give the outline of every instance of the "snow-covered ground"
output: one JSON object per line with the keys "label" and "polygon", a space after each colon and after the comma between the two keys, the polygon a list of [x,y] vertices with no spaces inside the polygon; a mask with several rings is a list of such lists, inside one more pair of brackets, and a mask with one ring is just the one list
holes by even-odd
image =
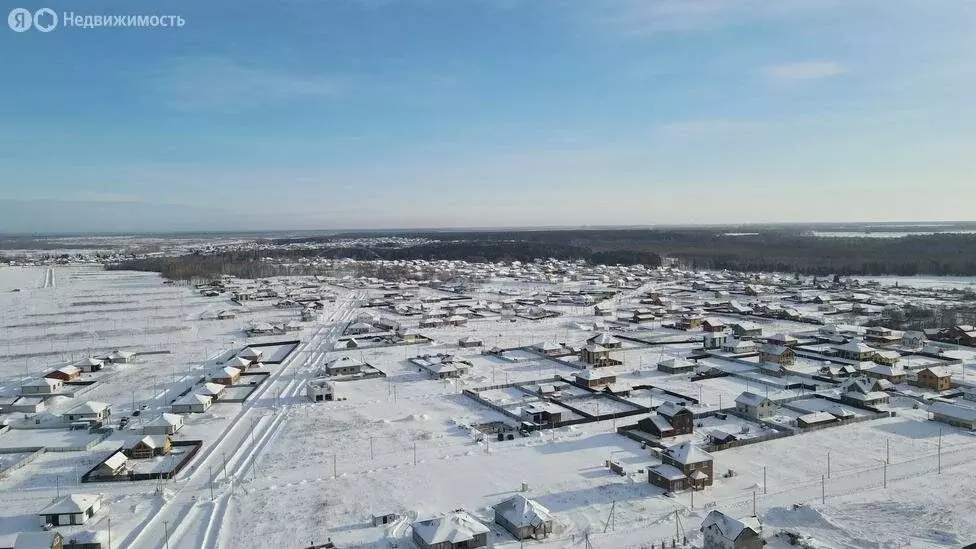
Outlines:
{"label": "snow-covered ground", "polygon": [[[139,410],[129,425],[135,429],[159,415],[178,394],[194,386],[220,360],[249,343],[298,339],[301,343],[278,365],[266,364],[267,378],[244,403],[218,402],[204,414],[192,414],[174,440],[203,440],[203,449],[174,480],[82,484],[79,477],[117,449],[128,432],[116,432],[107,438],[64,429],[13,430],[0,435],[0,448],[97,444],[88,451],[49,452],[0,479],[0,535],[40,530],[35,512],[61,492],[103,493],[107,506],[84,529],[112,530],[113,548],[299,548],[331,538],[341,547],[410,547],[408,520],[463,508],[485,518],[489,507],[520,491],[551,509],[558,526],[550,541],[526,544],[549,547],[635,547],[671,540],[676,531],[693,537],[703,516],[713,507],[734,515],[759,514],[770,536],[782,528],[816,537],[825,548],[957,547],[976,540],[976,486],[967,480],[976,474],[976,439],[969,432],[933,422],[907,399],[892,402],[897,414],[715,452],[715,484],[704,491],[668,497],[646,481],[646,467],[660,463],[647,448],[615,431],[641,416],[572,425],[503,441],[483,437],[471,427],[507,417],[463,394],[464,389],[569,376],[581,366],[574,360],[553,360],[525,350],[515,362],[458,347],[458,339],[476,335],[486,346],[519,347],[555,342],[580,347],[595,333],[579,326],[595,321],[590,307],[546,306],[562,315],[538,321],[503,317],[471,320],[464,326],[419,330],[434,343],[336,351],[331,348],[366,298],[382,292],[331,287],[339,296],[297,333],[246,340],[241,328],[251,323],[296,320],[299,312],[258,301],[239,308],[224,295],[207,299],[188,286],[164,285],[157,274],[103,271],[96,267],[0,268],[0,396],[16,395],[25,381],[84,356],[120,349],[141,352],[131,364],[109,366],[83,395],[55,398],[47,412],[57,414],[87,399],[111,403],[113,421]],[[779,399],[801,396],[781,388],[784,380],[750,372],[751,366],[722,359],[701,361],[736,374],[693,382],[690,374],[664,374],[655,368],[662,359],[688,356],[698,345],[689,343],[649,346],[630,342],[612,354],[624,364],[607,368],[625,384],[651,386],[701,400],[694,413],[729,407],[744,390]],[[337,383],[338,401],[311,403],[305,397],[305,383],[333,359],[344,357],[372,364],[386,376]],[[408,361],[414,356],[445,352],[471,362],[471,370],[458,380],[434,380]],[[754,437],[769,432],[757,422],[708,416],[690,439],[699,444],[712,428]],[[553,289],[553,285],[498,281],[481,287],[475,297],[502,300],[498,290],[524,293]],[[512,411],[535,398],[513,388],[484,391],[481,396]],[[590,414],[629,409],[605,396],[567,401]],[[644,407],[681,399],[660,390],[637,390],[629,399]],[[810,324],[761,322],[766,333],[810,330]],[[396,513],[405,518],[383,528],[370,525],[372,514]],[[827,401],[808,394],[791,405],[806,410],[820,410]],[[518,545],[510,536],[493,527],[491,539],[499,547]],[[167,468],[164,458],[138,463],[140,473]],[[215,311],[238,309],[235,320],[211,320]],[[613,474],[604,465],[610,458],[624,466],[625,476]],[[778,423],[787,424],[797,413],[783,408]],[[633,304],[635,291],[616,297],[616,303]],[[0,467],[24,456],[0,454]],[[400,317],[413,330],[420,318]],[[268,355],[279,359],[286,351],[267,349]],[[417,296],[445,295],[421,288]]]}

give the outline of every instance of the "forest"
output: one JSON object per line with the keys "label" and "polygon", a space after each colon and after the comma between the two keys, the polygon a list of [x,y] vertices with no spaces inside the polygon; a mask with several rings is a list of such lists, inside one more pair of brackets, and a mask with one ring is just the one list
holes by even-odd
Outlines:
{"label": "forest", "polygon": [[[321,274],[321,267],[310,268],[299,260],[315,258],[388,259],[463,260],[471,262],[516,261],[524,262],[548,258],[585,261],[601,264],[643,264],[654,267],[660,265],[663,257],[675,258],[686,268],[759,272],[778,272],[811,275],[976,275],[976,235],[951,233],[904,236],[899,238],[823,237],[809,236],[798,230],[768,229],[753,233],[728,233],[710,227],[661,230],[650,229],[427,232],[391,233],[347,233],[315,237],[266,239],[261,250],[135,259],[112,264],[110,268],[158,271],[175,280],[226,274],[245,276],[269,276],[279,274]],[[378,236],[398,236],[426,239],[425,243],[414,245],[392,245],[344,244],[351,239]]]}

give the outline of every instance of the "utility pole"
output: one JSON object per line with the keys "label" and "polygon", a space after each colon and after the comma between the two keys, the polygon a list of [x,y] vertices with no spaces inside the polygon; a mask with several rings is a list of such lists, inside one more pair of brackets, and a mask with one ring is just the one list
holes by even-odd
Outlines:
{"label": "utility pole", "polygon": [[374,437],[371,436],[369,439],[370,445],[370,458],[372,462],[374,459],[374,447],[373,445]]}
{"label": "utility pole", "polygon": [[112,549],[111,530],[111,517],[107,517],[108,535],[108,549]]}
{"label": "utility pole", "polygon": [[886,463],[890,463],[890,439],[886,439],[886,457],[885,461]]}
{"label": "utility pole", "polygon": [[413,452],[414,466],[418,465],[417,464],[416,446],[416,442],[414,442],[413,445]]}
{"label": "utility pole", "polygon": [[766,466],[763,466],[763,484],[764,494],[767,494],[767,473]]}
{"label": "utility pole", "polygon": [[165,549],[169,549],[169,544],[168,525],[168,521],[164,521],[165,543]]}
{"label": "utility pole", "polygon": [[337,478],[337,459],[336,455],[333,455],[333,479]]}
{"label": "utility pole", "polygon": [[938,443],[938,474],[941,474],[941,455],[942,437],[942,433],[943,431],[941,427],[940,427]]}
{"label": "utility pole", "polygon": [[222,453],[223,463],[223,475],[226,481],[227,478],[227,474],[226,465],[227,464],[226,459],[226,453]]}
{"label": "utility pole", "polygon": [[756,496],[756,492],[754,489],[753,494],[753,516],[757,516]]}
{"label": "utility pole", "polygon": [[212,503],[215,500],[213,487],[214,483],[213,470],[213,466],[211,465],[209,466],[210,478],[210,491],[211,499]]}
{"label": "utility pole", "polygon": [[883,471],[883,487],[887,489],[887,462],[884,462]]}
{"label": "utility pole", "polygon": [[821,481],[822,487],[822,504],[825,504],[825,478],[823,474],[822,476],[822,483]]}
{"label": "utility pole", "polygon": [[827,454],[827,478],[830,478],[830,473],[831,469],[830,462],[830,452],[828,449]]}

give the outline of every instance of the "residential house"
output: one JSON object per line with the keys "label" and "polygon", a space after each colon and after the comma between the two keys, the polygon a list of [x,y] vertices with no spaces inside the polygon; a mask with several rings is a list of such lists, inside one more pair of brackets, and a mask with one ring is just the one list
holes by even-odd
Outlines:
{"label": "residential house", "polygon": [[468,348],[483,347],[483,341],[473,336],[468,336],[463,338],[459,339],[458,346],[462,348]]}
{"label": "residential house", "polygon": [[741,340],[734,336],[729,336],[722,345],[722,351],[734,354],[747,354],[756,352],[757,348],[755,342],[750,340]]}
{"label": "residential house", "polygon": [[554,404],[546,402],[533,402],[522,408],[520,415],[522,421],[530,422],[539,425],[550,425],[558,423],[562,420],[562,416],[564,409]]}
{"label": "residential house", "polygon": [[905,381],[907,375],[905,370],[901,366],[895,365],[889,365],[877,364],[869,368],[861,370],[863,374],[871,378],[879,379],[883,379],[895,384],[901,383]]}
{"label": "residential house", "polygon": [[767,343],[778,346],[792,347],[798,344],[798,339],[791,335],[783,333],[778,333],[766,338]]}
{"label": "residential house", "polygon": [[748,517],[740,519],[736,519],[716,510],[711,510],[700,526],[703,537],[703,544],[702,549],[762,549],[766,543],[762,538],[762,527],[757,517]]}
{"label": "residential house", "polygon": [[622,347],[622,342],[618,339],[607,332],[603,332],[588,339],[587,343],[591,345],[597,345],[609,349],[618,349]]}
{"label": "residential house", "polygon": [[350,335],[361,335],[380,331],[372,325],[368,323],[362,322],[357,322],[349,325],[345,330],[345,334]]}
{"label": "residential house", "polygon": [[65,412],[62,417],[68,422],[86,422],[96,426],[100,426],[107,421],[111,413],[111,408],[109,404],[95,401],[88,401],[77,405]]}
{"label": "residential house", "polygon": [[951,370],[945,366],[926,367],[917,373],[917,384],[921,387],[937,391],[941,391],[948,390],[952,386],[951,377]]}
{"label": "residential house", "polygon": [[713,459],[711,455],[688,442],[666,448],[661,454],[662,465],[648,468],[649,482],[668,491],[675,491],[690,488],[698,490],[713,484]]}
{"label": "residential house", "polygon": [[226,386],[222,384],[211,382],[206,382],[196,389],[199,394],[211,397],[212,401],[217,401],[222,397],[226,390]]}
{"label": "residential house", "polygon": [[475,549],[488,546],[488,540],[489,528],[480,522],[464,510],[457,510],[445,515],[422,521],[417,521],[412,524],[412,539],[419,549]]}
{"label": "residential house", "polygon": [[801,428],[805,428],[828,424],[837,422],[839,419],[830,413],[825,411],[819,411],[799,416],[797,419],[797,426]]}
{"label": "residential house", "polygon": [[117,476],[125,471],[127,465],[128,459],[122,452],[117,452],[113,454],[100,464],[99,464],[95,470],[95,475],[99,477],[112,477]]}
{"label": "residential house", "polygon": [[634,323],[639,324],[651,322],[657,319],[657,316],[653,310],[646,308],[639,308],[634,310],[631,317],[631,322]]}
{"label": "residential house", "polygon": [[901,342],[904,347],[914,349],[922,347],[927,339],[925,334],[920,331],[905,331],[902,336]]}
{"label": "residential house", "polygon": [[842,345],[834,346],[833,350],[837,357],[846,360],[857,362],[872,361],[877,351],[877,350],[860,341],[853,340]]}
{"label": "residential house", "polygon": [[795,361],[795,353],[790,347],[786,346],[767,343],[759,348],[759,358],[760,362],[765,363],[777,364],[781,366],[793,365]]}
{"label": "residential house", "polygon": [[720,333],[724,332],[728,329],[728,325],[724,322],[718,319],[712,318],[705,318],[701,323],[701,327],[704,332],[713,333]]}
{"label": "residential house", "polygon": [[104,366],[104,361],[93,357],[86,357],[71,364],[84,372],[96,372],[102,370]]}
{"label": "residential house", "polygon": [[102,495],[80,493],[67,495],[56,499],[38,512],[41,526],[49,525],[53,526],[84,525],[99,510],[102,504]]}
{"label": "residential house", "polygon": [[887,345],[897,343],[902,339],[902,332],[897,332],[881,326],[872,326],[865,329],[864,339],[867,341],[877,345]]}
{"label": "residential house", "polygon": [[127,351],[116,350],[114,350],[106,356],[106,360],[111,363],[115,364],[119,364],[128,363],[132,361],[135,356],[135,353]]}
{"label": "residential house", "polygon": [[686,330],[693,330],[701,327],[703,320],[700,316],[694,315],[682,315],[675,324],[675,329]]}
{"label": "residential house", "polygon": [[250,363],[255,363],[260,362],[263,358],[263,352],[259,350],[252,347],[246,347],[237,354],[237,356],[246,360]]}
{"label": "residential house", "polygon": [[418,366],[429,374],[433,378],[438,379],[459,378],[468,372],[472,365],[469,361],[459,359],[449,354],[438,354],[434,355],[425,355],[412,358],[410,362]]}
{"label": "residential house", "polygon": [[227,386],[234,385],[240,380],[241,374],[241,369],[231,366],[224,366],[211,372],[210,377],[211,382]]}
{"label": "residential house", "polygon": [[604,347],[596,344],[589,344],[582,349],[581,354],[582,360],[593,367],[603,367],[622,364],[623,363],[615,359],[610,356],[610,349]]}
{"label": "residential house", "polygon": [[726,332],[710,332],[706,331],[703,336],[703,349],[708,350],[722,349],[729,338],[729,334]]}
{"label": "residential house", "polygon": [[669,402],[659,406],[654,413],[638,422],[638,429],[660,438],[665,438],[692,433],[694,428],[694,416],[693,411],[682,405]]}
{"label": "residential house", "polygon": [[75,366],[65,366],[52,371],[44,375],[44,377],[50,379],[56,379],[64,382],[68,382],[76,380],[80,378],[82,373],[81,369]]}
{"label": "residential house", "polygon": [[729,327],[733,335],[734,335],[738,338],[758,338],[762,337],[762,327],[759,325],[752,322],[738,322],[729,324]]}
{"label": "residential house", "polygon": [[574,375],[576,382],[587,387],[593,388],[611,384],[616,382],[616,375],[612,373],[588,368],[575,372]]}
{"label": "residential house", "polygon": [[740,394],[735,400],[736,411],[740,414],[755,419],[762,419],[775,415],[777,407],[773,400],[760,395],[747,391]]}
{"label": "residential house", "polygon": [[243,372],[250,368],[254,363],[250,360],[240,356],[235,356],[225,362],[223,366],[228,367],[235,368]]}
{"label": "residential house", "polygon": [[23,532],[17,534],[13,542],[12,549],[62,549],[72,547],[64,545],[64,538],[61,533],[53,531],[43,531],[41,532]]}
{"label": "residential house", "polygon": [[892,366],[897,364],[901,358],[901,354],[896,351],[890,350],[878,350],[875,354],[873,359],[875,363]]}
{"label": "residential house", "polygon": [[604,317],[613,316],[614,312],[611,308],[602,305],[596,304],[593,310],[595,316],[600,317]]}
{"label": "residential house", "polygon": [[144,435],[140,437],[132,437],[126,440],[122,448],[122,452],[129,458],[134,459],[147,459],[155,457],[168,455],[171,449],[172,443],[169,435],[163,434],[161,435]]}
{"label": "residential house", "polygon": [[681,373],[693,371],[697,366],[697,362],[692,361],[682,358],[671,358],[662,361],[657,364],[657,369],[662,372],[674,374],[675,373]]}
{"label": "residential house", "polygon": [[882,390],[882,383],[888,384],[885,380],[878,379],[874,380],[866,378],[850,378],[840,386],[840,398],[841,402],[861,407],[865,406],[875,407],[889,403],[889,395]]}
{"label": "residential house", "polygon": [[566,347],[558,343],[552,342],[543,342],[533,346],[532,349],[541,354],[548,357],[554,357],[565,356],[572,353],[572,351]]}
{"label": "residential house", "polygon": [[537,502],[527,498],[521,494],[517,494],[494,506],[495,522],[507,530],[518,540],[531,539],[544,539],[553,531],[553,518],[551,513],[548,509]]}
{"label": "residential house", "polygon": [[212,404],[212,400],[209,396],[193,393],[189,393],[171,403],[171,409],[172,413],[202,413],[209,409]]}
{"label": "residential house", "polygon": [[943,402],[933,402],[929,407],[928,411],[933,415],[933,420],[959,427],[971,430],[976,430],[976,408]]}
{"label": "residential house", "polygon": [[159,417],[144,425],[142,429],[143,434],[152,435],[172,435],[179,431],[184,426],[184,417],[178,414],[162,413]]}
{"label": "residential house", "polygon": [[307,395],[309,399],[314,402],[331,401],[335,400],[335,383],[325,378],[311,379],[307,384]]}
{"label": "residential house", "polygon": [[59,392],[63,387],[64,382],[60,379],[46,378],[41,378],[24,383],[21,387],[21,395],[38,395],[55,394]]}

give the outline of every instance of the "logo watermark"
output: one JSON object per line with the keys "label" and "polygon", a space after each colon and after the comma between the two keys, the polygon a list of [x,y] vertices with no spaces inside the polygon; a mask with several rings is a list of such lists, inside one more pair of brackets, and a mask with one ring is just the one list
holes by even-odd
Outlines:
{"label": "logo watermark", "polygon": [[[104,28],[176,28],[183,27],[187,22],[179,15],[96,15],[76,14],[72,12],[64,12],[60,20],[62,27],[68,27],[85,29]],[[8,15],[8,26],[15,32],[22,33],[32,29],[45,33],[52,31],[59,26],[59,16],[52,8],[41,8],[33,12],[24,8],[13,8]]]}

